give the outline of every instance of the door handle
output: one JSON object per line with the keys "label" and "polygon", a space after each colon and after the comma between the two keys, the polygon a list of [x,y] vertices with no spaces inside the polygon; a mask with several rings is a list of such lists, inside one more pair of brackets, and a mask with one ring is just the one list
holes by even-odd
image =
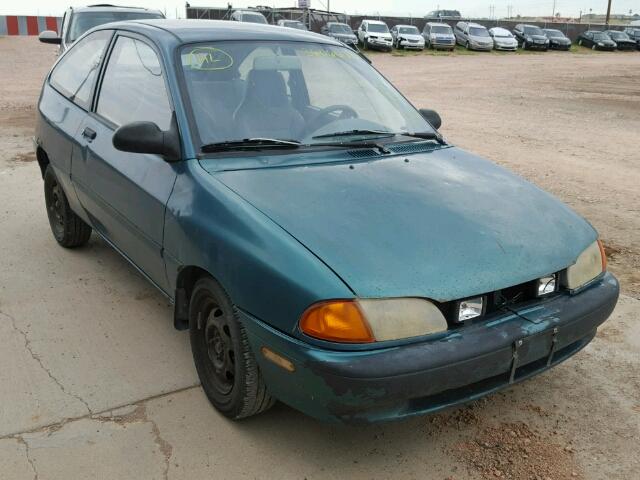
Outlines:
{"label": "door handle", "polygon": [[85,127],[82,133],[82,136],[86,138],[90,141],[94,140],[96,138],[97,134],[94,130],[89,127]]}

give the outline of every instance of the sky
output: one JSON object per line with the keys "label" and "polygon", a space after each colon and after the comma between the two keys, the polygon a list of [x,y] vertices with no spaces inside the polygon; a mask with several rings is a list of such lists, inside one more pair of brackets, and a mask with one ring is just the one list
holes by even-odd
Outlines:
{"label": "sky", "polygon": [[[312,8],[325,9],[328,1],[332,10],[352,14],[373,14],[423,17],[427,12],[439,8],[460,10],[464,16],[475,17],[488,17],[493,5],[496,17],[502,17],[507,15],[509,5],[513,6],[513,15],[550,16],[554,10],[564,16],[578,16],[580,11],[588,13],[591,8],[594,13],[606,13],[607,0],[451,0],[310,0]],[[166,17],[185,17],[184,0],[88,0],[81,2],[70,0],[22,0],[18,1],[2,0],[0,4],[0,15],[10,14],[29,15],[61,15],[68,6],[75,5],[80,6],[93,3],[106,3],[141,6],[159,9],[165,12]],[[267,5],[279,7],[288,7],[293,5],[297,0],[230,0],[235,8],[257,5]],[[635,13],[640,13],[640,0],[612,0],[612,13],[627,14],[631,10]],[[204,6],[225,7],[228,0],[190,0],[191,6]]]}

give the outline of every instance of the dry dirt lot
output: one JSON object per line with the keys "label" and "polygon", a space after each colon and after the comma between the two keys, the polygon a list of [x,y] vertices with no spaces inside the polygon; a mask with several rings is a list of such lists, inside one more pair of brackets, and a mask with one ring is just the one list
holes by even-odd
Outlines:
{"label": "dry dirt lot", "polygon": [[301,479],[348,478],[511,479],[638,479],[640,434],[640,157],[640,54],[582,54],[414,56],[373,55],[375,63],[416,105],[438,109],[444,120],[443,132],[453,143],[486,156],[549,190],[587,217],[600,231],[609,249],[611,270],[620,277],[624,294],[616,311],[589,347],[566,363],[534,379],[473,404],[435,416],[363,428],[324,426],[280,404],[265,415],[239,423],[227,422],[209,406],[197,383],[186,334],[172,331],[171,311],[162,297],[97,237],[84,249],[69,252],[57,247],[49,232],[39,175],[30,144],[35,106],[42,78],[54,59],[54,50],[31,39],[0,39],[0,479],[284,478]]}

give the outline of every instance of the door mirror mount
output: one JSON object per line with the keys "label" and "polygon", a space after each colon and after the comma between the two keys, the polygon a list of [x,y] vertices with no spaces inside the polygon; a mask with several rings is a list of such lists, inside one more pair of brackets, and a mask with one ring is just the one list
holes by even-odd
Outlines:
{"label": "door mirror mount", "polygon": [[180,142],[176,119],[174,113],[169,130],[163,131],[154,122],[133,122],[122,126],[117,129],[113,136],[112,143],[117,150],[134,153],[155,154],[163,156],[166,161],[171,162],[180,160],[181,156]]}
{"label": "door mirror mount", "polygon": [[39,41],[43,43],[52,44],[61,44],[62,39],[58,35],[55,31],[47,30],[45,30],[39,34]]}
{"label": "door mirror mount", "polygon": [[419,111],[425,120],[427,120],[434,129],[439,130],[442,124],[442,120],[440,116],[436,111],[429,109],[420,109]]}

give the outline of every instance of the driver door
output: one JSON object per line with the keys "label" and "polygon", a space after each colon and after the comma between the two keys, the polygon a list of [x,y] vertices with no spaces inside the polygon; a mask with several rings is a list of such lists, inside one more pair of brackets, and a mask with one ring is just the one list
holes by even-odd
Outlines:
{"label": "driver door", "polygon": [[172,109],[160,58],[152,46],[136,36],[118,35],[112,47],[99,89],[96,105],[79,130],[80,153],[73,163],[73,178],[80,187],[79,196],[87,211],[91,212],[93,225],[99,232],[159,287],[164,290],[168,288],[163,257],[163,238],[165,207],[175,182],[176,172],[173,166],[158,155],[123,152],[115,149],[112,143],[113,134],[118,127],[136,121],[152,121],[163,130],[168,130],[172,117]]}

